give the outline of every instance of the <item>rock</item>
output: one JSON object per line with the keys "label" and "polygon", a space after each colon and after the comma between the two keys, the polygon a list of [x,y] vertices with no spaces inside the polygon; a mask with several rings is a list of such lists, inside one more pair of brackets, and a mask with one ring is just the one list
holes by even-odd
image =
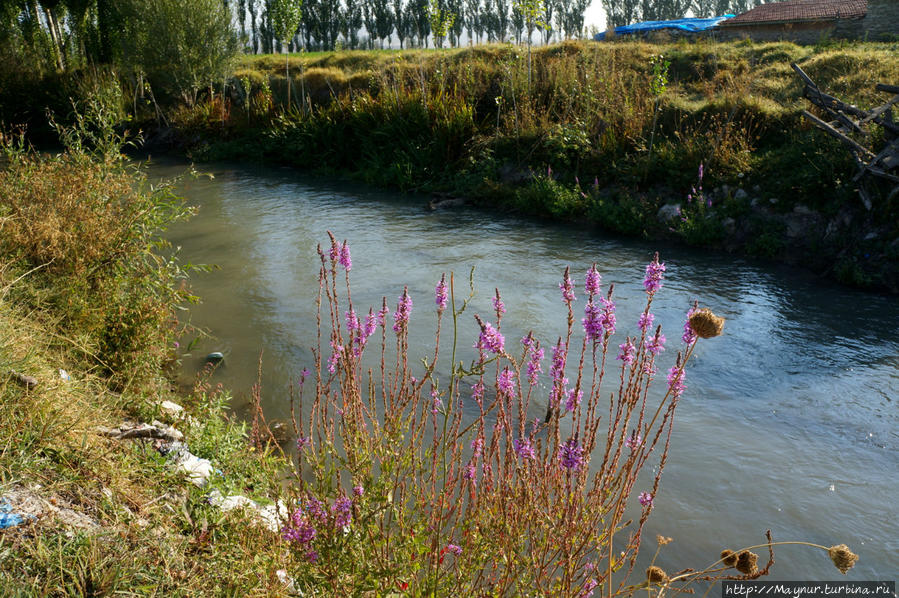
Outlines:
{"label": "rock", "polygon": [[761,192],[761,188],[760,185],[755,185],[753,186],[753,190],[756,194],[757,193]]}
{"label": "rock", "polygon": [[217,364],[221,363],[224,359],[224,353],[216,351],[210,353],[204,358],[207,363]]}
{"label": "rock", "polygon": [[816,212],[808,207],[802,204],[797,204],[793,210],[794,213],[800,215],[809,215],[816,214]]}
{"label": "rock", "polygon": [[428,207],[432,210],[463,207],[468,203],[466,198],[456,197],[449,197],[447,198],[436,198],[431,200]]}
{"label": "rock", "polygon": [[759,205],[761,200],[757,197],[755,197],[751,199],[750,204],[752,208],[757,208]]}
{"label": "rock", "polygon": [[681,216],[681,207],[679,203],[677,204],[666,204],[660,207],[657,213],[657,220],[661,223],[665,224]]}
{"label": "rock", "polygon": [[736,223],[735,218],[729,217],[722,220],[722,226],[727,233],[733,235],[736,229]]}
{"label": "rock", "polygon": [[721,191],[723,196],[728,196],[730,193],[730,189],[729,185],[725,184],[721,186]]}
{"label": "rock", "polygon": [[741,189],[738,189],[734,195],[734,198],[738,200],[743,200],[747,198],[748,194],[744,189],[740,188]]}
{"label": "rock", "polygon": [[58,371],[59,373],[60,378],[65,382],[67,382],[71,381],[71,377],[69,373],[65,370],[60,368]]}
{"label": "rock", "polygon": [[779,200],[777,198],[773,198],[773,197],[769,199],[769,203],[772,205],[776,205],[777,204]]}
{"label": "rock", "polygon": [[533,173],[521,169],[509,163],[506,163],[498,169],[498,176],[501,183],[513,185],[521,184],[531,179]]}
{"label": "rock", "polygon": [[867,234],[863,239],[865,241],[871,241],[877,239],[879,236],[877,232],[872,231]]}

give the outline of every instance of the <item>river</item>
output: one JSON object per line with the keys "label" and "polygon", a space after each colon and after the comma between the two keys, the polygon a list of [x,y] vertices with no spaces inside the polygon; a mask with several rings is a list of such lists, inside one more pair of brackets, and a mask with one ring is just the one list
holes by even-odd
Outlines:
{"label": "river", "polygon": [[[899,548],[899,459],[899,299],[838,287],[797,269],[676,246],[617,238],[598,230],[488,213],[470,208],[428,212],[423,198],[301,176],[289,170],[217,165],[203,167],[215,178],[184,179],[178,188],[200,212],[192,221],[172,227],[168,236],[185,261],[216,266],[211,272],[192,274],[191,285],[203,302],[190,308],[189,319],[212,335],[183,358],[185,381],[193,379],[209,351],[223,351],[227,358],[214,377],[235,392],[235,410],[244,414],[261,352],[263,400],[269,418],[287,417],[287,385],[312,363],[310,348],[315,342],[314,299],[318,290],[316,244],[327,244],[327,230],[348,241],[353,254],[353,298],[357,308],[379,305],[383,295],[393,307],[405,284],[414,300],[412,352],[433,347],[433,291],[441,272],[456,272],[457,281],[465,281],[472,266],[477,292],[471,313],[490,314],[493,289],[500,288],[507,310],[502,326],[507,339],[518,339],[530,329],[548,346],[563,332],[565,317],[557,286],[566,265],[582,288],[585,270],[595,261],[605,284],[615,282],[620,336],[633,333],[643,303],[642,272],[656,250],[668,269],[653,309],[673,348],[680,337],[685,312],[695,299],[727,319],[724,336],[701,342],[688,369],[688,387],[678,411],[671,451],[644,542],[643,560],[652,555],[656,533],[674,537],[657,561],[668,571],[710,564],[722,549],[762,543],[769,527],[776,540],[804,540],[825,545],[847,543],[861,558],[846,580],[896,579]],[[823,552],[801,547],[780,547],[772,580],[832,580],[841,577]],[[184,165],[161,164],[148,167],[153,178],[183,173]],[[465,339],[476,339],[474,324],[466,314]]]}

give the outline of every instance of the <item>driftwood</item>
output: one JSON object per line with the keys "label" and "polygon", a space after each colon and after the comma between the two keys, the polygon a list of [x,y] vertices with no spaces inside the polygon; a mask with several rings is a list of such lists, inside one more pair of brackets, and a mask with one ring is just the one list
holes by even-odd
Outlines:
{"label": "driftwood", "polygon": [[[877,91],[896,94],[884,104],[870,110],[865,110],[842,101],[821,91],[814,82],[795,62],[792,67],[805,83],[803,97],[822,110],[826,118],[820,118],[807,111],[803,111],[803,115],[819,128],[843,143],[854,157],[858,169],[854,181],[862,181],[867,177],[875,177],[893,183],[893,188],[889,195],[889,199],[899,194],[899,124],[893,120],[892,106],[899,104],[899,86],[881,83],[874,86]],[[869,125],[879,125],[883,130],[884,147],[878,151],[867,147],[864,143],[850,136],[855,135],[866,141],[870,136]],[[861,184],[858,190],[867,209],[871,209],[871,201]]]}

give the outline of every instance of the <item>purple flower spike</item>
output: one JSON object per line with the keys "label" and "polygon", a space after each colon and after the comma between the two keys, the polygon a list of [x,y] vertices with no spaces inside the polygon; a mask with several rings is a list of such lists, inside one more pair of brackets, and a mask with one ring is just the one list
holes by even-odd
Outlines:
{"label": "purple flower spike", "polygon": [[458,556],[462,554],[462,548],[456,545],[452,544],[447,544],[445,551],[448,552]]}
{"label": "purple flower spike", "polygon": [[578,443],[576,438],[569,438],[560,448],[559,457],[561,466],[571,471],[579,469],[584,464],[583,449]]}
{"label": "purple flower spike", "polygon": [[625,446],[633,451],[637,450],[637,448],[641,445],[642,441],[642,435],[638,434],[636,430],[633,430],[631,434],[625,441]]}
{"label": "purple flower spike", "polygon": [[530,386],[536,386],[539,376],[542,371],[542,367],[541,363],[544,357],[544,349],[538,346],[533,352],[529,361],[527,371],[528,375],[528,379]]}
{"label": "purple flower spike", "polygon": [[653,498],[651,494],[647,492],[641,492],[638,497],[638,500],[641,505],[645,507],[651,507],[653,503]]}
{"label": "purple flower spike", "polygon": [[689,345],[695,342],[698,338],[690,323],[690,317],[695,314],[696,308],[694,307],[687,311],[686,320],[684,324],[684,332],[682,336],[682,339],[685,344]]}
{"label": "purple flower spike", "polygon": [[351,270],[352,262],[348,245],[345,240],[340,248],[339,263],[344,267],[347,272]]}
{"label": "purple flower spike", "polygon": [[485,389],[482,382],[478,381],[477,383],[472,386],[472,398],[476,400],[479,404],[483,399]]}
{"label": "purple flower spike", "polygon": [[663,275],[666,269],[664,263],[660,263],[658,252],[656,252],[652,261],[646,266],[646,275],[644,281],[644,287],[647,293],[651,295],[653,294],[661,288],[662,284]]}
{"label": "purple flower spike", "polygon": [[533,460],[537,457],[534,448],[530,439],[526,438],[521,438],[513,441],[515,451],[519,458],[526,460]]}
{"label": "purple flower spike", "polygon": [[479,316],[474,316],[481,328],[481,333],[478,342],[474,347],[483,350],[488,350],[496,354],[501,354],[504,350],[504,336],[498,331],[488,322],[483,322]]}
{"label": "purple flower spike", "polygon": [[498,289],[495,290],[496,294],[492,299],[492,303],[498,320],[502,314],[506,313],[506,310],[504,304],[501,299]]}
{"label": "purple flower spike", "polygon": [[407,287],[405,287],[402,296],[400,296],[396,312],[394,314],[394,321],[393,330],[398,333],[405,329],[405,328],[408,323],[412,307],[412,301],[410,296],[409,296]]}
{"label": "purple flower spike", "polygon": [[596,268],[595,262],[592,267],[587,272],[585,279],[585,290],[590,297],[599,293],[601,281],[601,277]]}
{"label": "purple flower spike", "polygon": [[500,374],[497,380],[497,385],[498,391],[507,395],[510,396],[515,392],[515,372],[506,368]]}
{"label": "purple flower spike", "polygon": [[585,316],[582,320],[583,327],[588,340],[595,341],[599,341],[602,336],[603,327],[601,321],[601,311],[597,305],[591,300],[585,305]]}
{"label": "purple flower spike", "polygon": [[660,332],[660,326],[655,335],[647,342],[646,347],[649,352],[657,357],[661,353],[664,348],[664,344],[666,340],[665,336]]}
{"label": "purple flower spike", "polygon": [[448,302],[448,295],[447,286],[445,280],[445,273],[435,288],[435,302],[438,309],[438,313],[442,313],[446,309]]}
{"label": "purple flower spike", "polygon": [[341,530],[347,530],[352,520],[352,499],[342,496],[337,498],[331,508],[331,511],[334,517],[334,528]]}
{"label": "purple flower spike", "polygon": [[580,390],[575,391],[575,389],[571,389],[567,394],[566,401],[566,410],[570,412],[575,410],[580,404],[584,393]]}
{"label": "purple flower spike", "polygon": [[608,298],[599,298],[603,305],[603,309],[599,319],[599,321],[606,335],[612,335],[616,330],[616,325],[615,304],[611,299],[611,288],[610,290]]}
{"label": "purple flower spike", "polygon": [[569,268],[566,267],[563,278],[563,282],[559,284],[563,299],[566,304],[571,304],[569,303],[576,301],[573,288],[573,283],[569,275]]}
{"label": "purple flower spike", "polygon": [[623,361],[626,364],[631,364],[635,360],[636,354],[636,348],[629,337],[625,343],[620,345],[619,346],[620,351],[616,359]]}
{"label": "purple flower spike", "polygon": [[364,493],[364,489],[362,485],[358,485],[353,487],[353,495],[357,497],[361,497]]}
{"label": "purple flower spike", "polygon": [[667,377],[668,384],[674,398],[676,399],[681,396],[686,389],[686,385],[684,383],[686,372],[676,365],[670,368]]}
{"label": "purple flower spike", "polygon": [[638,322],[638,326],[644,333],[648,331],[652,326],[654,319],[654,314],[647,312],[645,312],[640,315]]}

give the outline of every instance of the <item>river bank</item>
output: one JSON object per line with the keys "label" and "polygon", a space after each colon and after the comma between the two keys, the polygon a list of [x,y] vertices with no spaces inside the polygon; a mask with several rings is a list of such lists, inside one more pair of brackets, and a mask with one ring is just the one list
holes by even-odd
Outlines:
{"label": "river bank", "polygon": [[[276,540],[280,522],[268,523],[257,514],[280,495],[278,479],[285,463],[251,441],[250,424],[231,417],[229,392],[209,381],[209,374],[195,378],[186,390],[175,388],[170,381],[180,366],[175,309],[193,299],[182,285],[184,272],[166,256],[161,235],[166,226],[190,214],[169,183],[150,185],[140,173],[111,155],[100,157],[70,150],[54,157],[34,155],[5,139],[0,174],[0,410],[0,582],[4,596],[81,596],[123,594],[153,596],[239,595],[280,596],[288,592],[274,572],[285,565]],[[236,495],[259,500],[258,509]],[[226,512],[236,505],[250,507]]]}
{"label": "river bank", "polygon": [[796,61],[825,89],[861,106],[882,102],[873,83],[899,78],[896,44],[864,43],[805,47],[787,43],[567,43],[534,50],[530,69],[523,49],[507,46],[487,46],[454,51],[360,52],[323,53],[290,57],[292,107],[285,111],[287,85],[280,56],[248,57],[235,74],[235,88],[202,105],[179,111],[168,127],[148,136],[152,148],[175,147],[197,161],[236,159],[346,176],[374,185],[430,192],[490,209],[564,221],[589,222],[611,231],[651,239],[676,240],[691,245],[802,265],[819,274],[853,286],[899,292],[897,204],[886,200],[886,187],[870,207],[859,200],[851,156],[840,145],[802,120],[801,83],[789,66]]}

